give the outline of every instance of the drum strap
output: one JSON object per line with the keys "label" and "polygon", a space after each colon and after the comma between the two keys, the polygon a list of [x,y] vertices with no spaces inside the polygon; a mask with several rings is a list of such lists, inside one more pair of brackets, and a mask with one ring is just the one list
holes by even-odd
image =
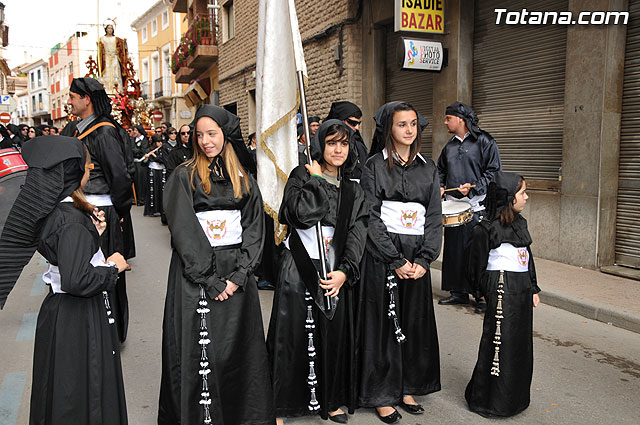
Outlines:
{"label": "drum strap", "polygon": [[106,126],[110,126],[114,128],[117,128],[112,123],[108,122],[100,122],[91,127],[80,135],[76,137],[80,140],[81,140],[85,138],[88,135],[95,130],[100,127]]}

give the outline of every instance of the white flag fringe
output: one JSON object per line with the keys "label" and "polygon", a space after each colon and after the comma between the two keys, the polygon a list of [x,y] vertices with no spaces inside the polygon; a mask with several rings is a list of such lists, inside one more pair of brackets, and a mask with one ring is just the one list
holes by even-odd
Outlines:
{"label": "white flag fringe", "polygon": [[260,0],[259,9],[256,79],[256,99],[257,121],[256,125],[258,182],[264,203],[265,211],[276,220],[276,243],[282,241],[287,230],[277,222],[284,189],[289,174],[298,164],[296,114],[300,105],[300,98],[297,83],[297,71],[302,71],[306,80],[306,67],[295,7],[294,0]]}

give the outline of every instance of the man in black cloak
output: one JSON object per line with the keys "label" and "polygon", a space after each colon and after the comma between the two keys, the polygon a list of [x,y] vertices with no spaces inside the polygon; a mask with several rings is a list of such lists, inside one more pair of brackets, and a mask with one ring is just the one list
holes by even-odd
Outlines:
{"label": "man in black cloak", "polygon": [[[127,259],[135,257],[135,248],[130,211],[132,200],[132,187],[127,158],[129,149],[126,132],[110,117],[111,109],[111,101],[101,84],[93,78],[73,78],[67,103],[71,106],[71,113],[81,118],[68,124],[61,135],[70,135],[78,138],[87,146],[94,166],[90,173],[90,178],[84,190],[87,200],[105,211],[105,217],[108,224],[107,230],[102,237],[101,244],[104,253],[108,256],[115,252],[121,252]],[[125,341],[128,324],[128,305],[125,277],[121,272],[116,288],[113,307],[116,315],[120,340]]]}
{"label": "man in black cloak", "polygon": [[310,137],[313,138],[313,137],[320,126],[320,121],[321,121],[320,117],[316,116],[312,116],[308,118],[309,125]]}
{"label": "man in black cloak", "polygon": [[23,142],[28,140],[28,132],[29,126],[25,124],[20,124],[18,125],[19,131],[19,135],[21,138],[21,139]]}
{"label": "man in black cloak", "polygon": [[172,126],[170,122],[164,121],[166,122],[162,122],[160,128],[161,128],[161,132],[162,138],[163,143],[168,141],[169,140],[168,135],[168,129]]}
{"label": "man in black cloak", "polygon": [[[480,203],[485,199],[488,186],[496,172],[501,171],[501,162],[497,143],[490,134],[478,127],[478,117],[470,106],[456,101],[445,109],[445,125],[453,136],[443,148],[437,163],[442,196],[446,189],[458,189],[446,193],[446,200],[464,200],[469,202],[474,212],[473,218],[469,223],[456,227],[444,227],[444,246],[442,272],[442,289],[449,291],[451,295],[439,301],[440,305],[468,304],[471,291],[464,271],[466,262],[465,249],[468,245],[473,227],[477,224],[484,212],[485,207]],[[487,304],[483,301],[477,300],[476,312],[484,312]]]}

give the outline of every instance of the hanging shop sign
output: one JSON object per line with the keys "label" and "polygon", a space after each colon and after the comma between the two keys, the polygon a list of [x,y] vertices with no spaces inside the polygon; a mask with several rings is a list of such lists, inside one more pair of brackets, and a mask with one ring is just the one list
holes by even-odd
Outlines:
{"label": "hanging shop sign", "polygon": [[411,39],[405,38],[400,38],[398,51],[403,55],[400,61],[403,69],[416,70],[437,71],[441,71],[446,64],[447,60],[447,49],[443,48],[442,42]]}
{"label": "hanging shop sign", "polygon": [[394,9],[394,31],[406,31],[444,34],[444,0],[395,0]]}

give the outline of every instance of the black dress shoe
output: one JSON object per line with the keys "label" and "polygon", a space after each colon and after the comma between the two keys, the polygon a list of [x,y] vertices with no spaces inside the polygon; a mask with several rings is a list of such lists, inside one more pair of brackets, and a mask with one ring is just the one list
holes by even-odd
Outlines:
{"label": "black dress shoe", "polygon": [[398,422],[402,417],[400,413],[396,410],[394,410],[394,412],[389,415],[385,416],[381,416],[377,409],[376,408],[376,412],[378,416],[381,421],[388,424],[392,424]]}
{"label": "black dress shoe", "polygon": [[485,301],[483,300],[479,300],[481,301],[477,301],[476,306],[474,310],[475,313],[480,314],[485,313],[487,309],[487,305]]}
{"label": "black dress shoe", "polygon": [[421,414],[425,412],[425,410],[422,405],[418,404],[407,404],[402,401],[401,400],[400,405],[406,412],[413,414]]}
{"label": "black dress shoe", "polygon": [[441,299],[438,302],[439,305],[462,305],[469,304],[469,301],[468,296],[466,299],[458,296],[452,295],[451,296]]}
{"label": "black dress shoe", "polygon": [[348,417],[346,413],[340,413],[342,414],[337,414],[332,416],[330,415],[329,414],[329,419],[334,422],[338,423],[345,424],[348,422]]}

